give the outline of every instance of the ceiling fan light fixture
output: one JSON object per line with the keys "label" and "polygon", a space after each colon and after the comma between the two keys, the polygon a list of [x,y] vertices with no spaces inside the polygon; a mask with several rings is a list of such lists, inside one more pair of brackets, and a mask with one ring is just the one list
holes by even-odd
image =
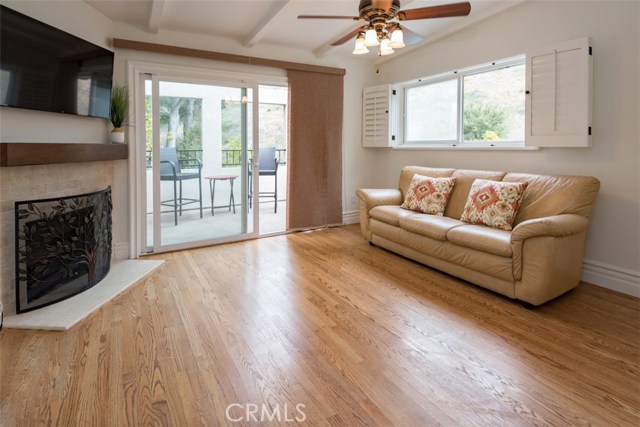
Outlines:
{"label": "ceiling fan light fixture", "polygon": [[355,55],[367,54],[369,51],[367,47],[365,45],[365,38],[363,33],[359,33],[356,39],[354,51],[352,53]]}
{"label": "ceiling fan light fixture", "polygon": [[394,49],[390,46],[390,42],[389,38],[385,35],[382,40],[380,44],[379,54],[380,56],[384,56],[389,55],[394,53]]}
{"label": "ceiling fan light fixture", "polygon": [[391,36],[389,46],[394,49],[403,48],[406,46],[403,40],[403,34],[402,29],[398,26],[391,34]]}
{"label": "ceiling fan light fixture", "polygon": [[[363,54],[368,51],[368,47],[380,46],[377,51],[378,56],[393,54],[395,49],[407,47],[404,41],[404,33],[398,22],[439,18],[468,16],[471,11],[471,5],[468,0],[457,3],[421,7],[401,11],[400,0],[360,0],[358,11],[358,16],[303,15],[299,15],[298,19],[345,19],[355,21],[364,21],[368,23],[363,26],[353,30],[341,38],[333,42],[330,46],[339,46],[345,43],[355,35],[359,37],[364,34],[363,48],[358,41],[353,54]],[[407,28],[407,34],[410,44],[415,44],[423,38]],[[381,41],[385,35],[391,39],[381,47]]]}
{"label": "ceiling fan light fixture", "polygon": [[364,42],[364,46],[371,47],[380,45],[376,29],[372,26],[369,26],[366,31],[365,33]]}

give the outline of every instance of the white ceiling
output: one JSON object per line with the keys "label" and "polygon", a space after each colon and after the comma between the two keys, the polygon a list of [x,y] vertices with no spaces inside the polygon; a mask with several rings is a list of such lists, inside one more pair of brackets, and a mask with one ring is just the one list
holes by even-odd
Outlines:
{"label": "white ceiling", "polygon": [[[339,47],[332,47],[331,43],[363,24],[363,21],[340,20],[298,20],[297,15],[334,15],[357,16],[359,0],[145,0],[83,0],[112,20],[125,23],[152,34],[166,30],[220,37],[235,40],[248,47],[267,44],[310,51],[319,57],[330,55],[350,55],[354,45],[350,41]],[[466,17],[459,17],[406,21],[402,25],[423,37],[417,46],[429,42],[486,18],[524,0],[471,0],[471,14]],[[458,2],[463,0],[401,0],[401,10]],[[375,55],[371,53],[371,58],[375,60]]]}

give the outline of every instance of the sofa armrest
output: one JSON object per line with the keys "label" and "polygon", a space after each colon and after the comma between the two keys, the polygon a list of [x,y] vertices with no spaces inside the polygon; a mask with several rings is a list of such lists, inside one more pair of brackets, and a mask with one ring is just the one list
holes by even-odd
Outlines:
{"label": "sofa armrest", "polygon": [[[561,237],[549,236],[538,236],[527,239],[520,243],[521,247],[521,257],[517,266],[514,261],[515,295],[516,298],[534,305],[540,305],[576,287],[581,282],[583,260],[587,230]],[[515,268],[519,266],[519,274]],[[519,277],[515,277],[517,273]]]}
{"label": "sofa armrest", "polygon": [[[561,241],[570,240],[583,241],[584,237],[577,236],[581,234],[585,235],[589,222],[588,218],[579,215],[571,214],[558,215],[528,220],[517,225],[513,230],[511,236],[511,243],[513,255],[513,268],[514,278],[519,281],[522,277],[525,260],[525,256],[523,248],[525,241],[541,240],[538,238],[548,238],[549,250],[557,244],[561,244]],[[528,256],[538,259],[542,257],[542,254],[537,254],[532,250]],[[584,247],[574,247],[572,250],[577,253],[582,253]]]}
{"label": "sofa armrest", "polygon": [[397,189],[358,189],[356,192],[357,195],[364,204],[367,211],[377,206],[384,205],[401,205],[404,200],[401,191]]}
{"label": "sofa armrest", "polygon": [[558,215],[528,220],[519,224],[512,230],[511,241],[513,243],[521,242],[529,238],[542,236],[563,237],[577,234],[587,229],[589,221],[588,218],[579,215],[571,214]]}
{"label": "sofa armrest", "polygon": [[369,211],[376,206],[387,205],[402,205],[403,199],[401,191],[397,189],[358,189],[356,193],[360,200],[359,215],[362,234],[365,239],[371,241],[372,237],[370,226],[370,219]]}

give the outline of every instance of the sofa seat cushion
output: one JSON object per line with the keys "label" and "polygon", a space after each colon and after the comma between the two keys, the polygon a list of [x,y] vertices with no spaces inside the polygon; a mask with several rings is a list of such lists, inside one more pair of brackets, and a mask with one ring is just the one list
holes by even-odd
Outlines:
{"label": "sofa seat cushion", "polygon": [[400,227],[407,231],[425,236],[442,241],[446,241],[448,232],[455,227],[468,225],[467,223],[448,217],[424,214],[413,214],[413,215],[402,217],[399,222]]}
{"label": "sofa seat cushion", "polygon": [[448,241],[457,245],[505,257],[512,257],[511,232],[481,225],[465,225],[453,228],[447,232],[447,236]]}
{"label": "sofa seat cushion", "polygon": [[400,225],[400,219],[411,215],[415,215],[415,212],[402,208],[398,205],[383,205],[381,206],[377,206],[373,208],[369,211],[369,215],[373,218],[382,222],[399,227]]}

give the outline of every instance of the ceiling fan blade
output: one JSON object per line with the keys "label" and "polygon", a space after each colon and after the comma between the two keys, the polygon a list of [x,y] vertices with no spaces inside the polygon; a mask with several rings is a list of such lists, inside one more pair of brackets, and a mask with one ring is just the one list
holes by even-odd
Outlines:
{"label": "ceiling fan blade", "polygon": [[359,27],[354,30],[337,40],[332,43],[331,46],[338,46],[343,44],[350,40],[355,40],[355,38],[359,32],[363,31],[364,29],[363,27]]}
{"label": "ceiling fan blade", "polygon": [[400,21],[407,20],[412,20],[436,18],[461,16],[465,16],[469,15],[471,8],[470,2],[462,2],[464,3],[459,3],[444,5],[420,8],[401,11],[397,14]]}
{"label": "ceiling fan blade", "polygon": [[358,20],[362,19],[360,17],[348,16],[338,16],[316,15],[300,15],[299,14],[298,19],[345,19],[354,20]]}

